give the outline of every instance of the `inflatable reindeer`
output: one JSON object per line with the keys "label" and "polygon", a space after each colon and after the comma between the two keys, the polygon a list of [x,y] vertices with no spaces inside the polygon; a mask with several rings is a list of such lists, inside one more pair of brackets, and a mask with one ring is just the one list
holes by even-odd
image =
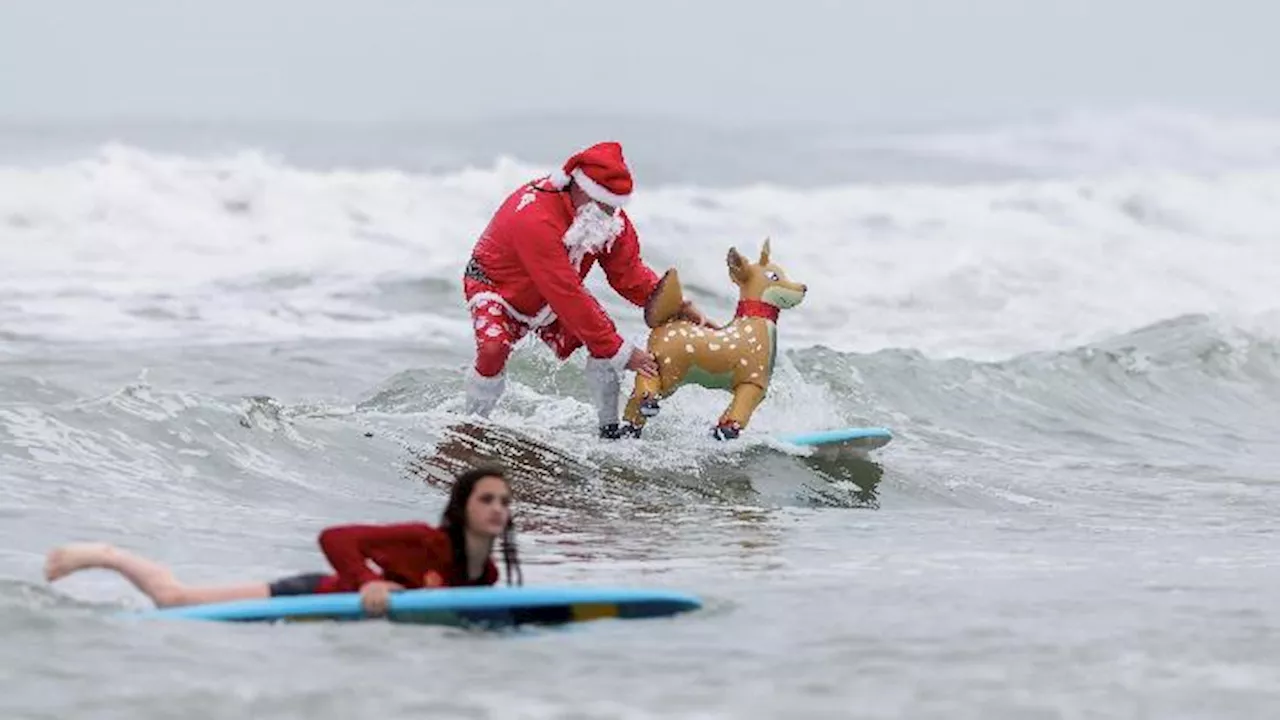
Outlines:
{"label": "inflatable reindeer", "polygon": [[647,419],[657,415],[659,402],[687,383],[729,391],[734,396],[714,427],[713,436],[720,440],[737,438],[767,393],[777,351],[777,321],[780,310],[794,307],[803,301],[807,287],[787,279],[784,270],[770,261],[770,242],[766,238],[757,264],[748,262],[734,247],[727,254],[728,275],[740,290],[735,316],[729,324],[715,331],[677,318],[685,301],[676,270],[667,270],[645,308],[645,322],[651,329],[646,346],[659,362],[659,377],[646,377],[637,373],[634,389],[624,412],[620,435],[639,437]]}

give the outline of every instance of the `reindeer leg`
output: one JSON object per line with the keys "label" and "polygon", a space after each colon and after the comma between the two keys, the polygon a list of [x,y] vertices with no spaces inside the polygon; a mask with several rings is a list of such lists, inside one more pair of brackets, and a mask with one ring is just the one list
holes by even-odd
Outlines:
{"label": "reindeer leg", "polygon": [[657,377],[647,377],[637,373],[632,394],[624,410],[623,417],[624,424],[619,430],[619,435],[630,435],[639,438],[640,432],[648,418],[657,414],[658,408],[657,400],[661,390],[661,379]]}
{"label": "reindeer leg", "polygon": [[753,412],[765,396],[765,389],[761,386],[749,383],[742,383],[733,388],[733,398],[728,407],[721,416],[717,425],[713,430],[713,436],[718,440],[725,440],[737,438],[740,433],[747,425]]}

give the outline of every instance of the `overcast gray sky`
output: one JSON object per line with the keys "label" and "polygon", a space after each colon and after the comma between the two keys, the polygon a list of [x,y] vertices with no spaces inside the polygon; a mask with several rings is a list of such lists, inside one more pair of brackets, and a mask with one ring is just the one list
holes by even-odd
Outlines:
{"label": "overcast gray sky", "polygon": [[1144,103],[1226,109],[1280,110],[1279,2],[1272,0],[775,0],[634,0],[630,2],[533,0],[206,0],[0,0],[0,118],[25,119],[127,116],[346,119],[441,119],[529,112],[643,113],[742,124],[812,118],[829,121],[1002,113],[1067,107]]}

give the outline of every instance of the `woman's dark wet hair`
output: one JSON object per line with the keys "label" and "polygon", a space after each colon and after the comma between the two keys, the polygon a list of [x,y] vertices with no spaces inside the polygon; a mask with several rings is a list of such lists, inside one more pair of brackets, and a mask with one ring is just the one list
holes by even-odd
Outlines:
{"label": "woman's dark wet hair", "polygon": [[[467,504],[478,482],[487,477],[495,477],[502,480],[510,487],[510,482],[502,468],[495,466],[480,466],[464,472],[456,477],[452,487],[449,500],[441,516],[440,527],[448,534],[453,550],[456,576],[452,584],[463,585],[472,584],[467,575],[467,566],[465,533]],[[522,585],[523,581],[514,534],[514,516],[510,516],[503,531],[501,550],[505,567],[507,585]]]}

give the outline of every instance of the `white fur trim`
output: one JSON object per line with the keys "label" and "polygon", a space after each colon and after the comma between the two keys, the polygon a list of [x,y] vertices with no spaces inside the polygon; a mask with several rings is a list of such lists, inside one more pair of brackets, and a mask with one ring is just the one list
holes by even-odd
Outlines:
{"label": "white fur trim", "polygon": [[533,317],[527,316],[515,310],[506,299],[497,293],[485,291],[477,293],[469,299],[466,307],[471,308],[483,301],[490,301],[499,303],[515,319],[532,329],[537,329],[550,324],[557,318],[549,305],[545,306]]}
{"label": "white fur trim", "polygon": [[629,200],[629,196],[616,195],[589,177],[580,169],[574,169],[571,174],[574,181],[578,183],[586,194],[596,201],[605,203],[615,207],[624,207]]}
{"label": "white fur trim", "polygon": [[552,186],[558,189],[564,189],[570,183],[570,177],[562,170],[564,169],[557,168],[550,173],[548,179]]}
{"label": "white fur trim", "polygon": [[637,348],[625,339],[617,352],[613,357],[603,359],[619,373],[623,372],[627,370],[626,366],[632,353]]}
{"label": "white fur trim", "polygon": [[501,390],[505,383],[506,377],[506,371],[505,366],[498,374],[489,377],[480,375],[473,365],[468,368],[466,378],[466,385],[477,388],[484,392],[492,393],[496,390]]}

